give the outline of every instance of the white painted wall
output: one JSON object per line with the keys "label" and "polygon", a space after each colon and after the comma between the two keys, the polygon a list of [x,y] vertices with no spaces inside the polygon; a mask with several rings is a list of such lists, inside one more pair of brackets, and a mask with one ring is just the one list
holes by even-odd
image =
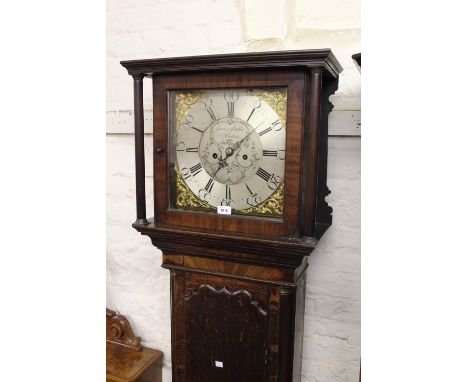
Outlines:
{"label": "white painted wall", "polygon": [[[330,141],[328,184],[332,192],[328,200],[334,209],[334,222],[309,260],[302,378],[303,382],[353,382],[358,381],[360,350],[360,75],[351,59],[352,54],[360,51],[360,5],[358,0],[108,0],[107,105],[107,306],[129,316],[137,335],[141,336],[145,345],[160,349],[165,353],[163,382],[170,382],[170,331],[169,272],[161,268],[161,252],[153,247],[149,239],[141,236],[130,226],[135,219],[132,79],[119,64],[119,60],[206,54],[291,49],[332,48],[343,67],[339,89],[333,98],[335,109],[330,118]],[[152,211],[151,173],[151,136],[147,134],[145,144],[147,164],[147,212]],[[151,94],[150,81],[145,79],[145,131],[151,133]]]}

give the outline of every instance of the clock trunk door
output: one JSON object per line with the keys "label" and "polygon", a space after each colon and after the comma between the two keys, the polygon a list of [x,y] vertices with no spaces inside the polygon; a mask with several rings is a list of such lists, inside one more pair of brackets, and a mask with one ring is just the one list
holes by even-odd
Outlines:
{"label": "clock trunk door", "polygon": [[177,310],[173,312],[178,327],[185,331],[185,341],[175,346],[181,346],[179,356],[183,358],[175,360],[177,373],[175,380],[179,382],[261,382],[270,380],[269,375],[271,359],[269,352],[268,332],[269,314],[262,300],[268,296],[268,287],[260,284],[241,285],[235,280],[219,277],[211,283],[202,283],[191,279],[198,277],[190,273],[185,273],[185,292],[181,301],[174,301]]}

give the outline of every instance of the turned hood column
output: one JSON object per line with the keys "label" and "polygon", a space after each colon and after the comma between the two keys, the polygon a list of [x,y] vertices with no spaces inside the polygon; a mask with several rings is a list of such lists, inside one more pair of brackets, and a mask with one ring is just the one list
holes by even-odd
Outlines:
{"label": "turned hood column", "polygon": [[146,217],[145,182],[145,164],[144,141],[144,121],[143,98],[143,80],[145,76],[144,74],[136,74],[132,76],[134,81],[134,106],[135,140],[135,155],[136,177],[136,196],[137,218],[134,224],[148,224]]}
{"label": "turned hood column", "polygon": [[316,190],[317,186],[317,177],[318,153],[319,141],[320,119],[320,106],[322,86],[322,70],[315,67],[310,70],[310,76],[309,93],[308,97],[310,106],[306,109],[308,112],[306,116],[306,130],[305,135],[307,150],[305,154],[304,195],[304,207],[303,236],[308,237],[313,237],[315,232],[315,218],[316,202],[315,193],[310,192],[310,190]]}

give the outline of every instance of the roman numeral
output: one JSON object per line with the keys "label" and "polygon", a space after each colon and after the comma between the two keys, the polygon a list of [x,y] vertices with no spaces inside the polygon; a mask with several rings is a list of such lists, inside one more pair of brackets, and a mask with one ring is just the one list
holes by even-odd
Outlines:
{"label": "roman numeral", "polygon": [[263,156],[266,156],[277,157],[278,152],[273,150],[263,150]]}
{"label": "roman numeral", "polygon": [[274,130],[277,131],[281,130],[282,126],[283,127],[279,119],[277,120],[276,121],[271,124],[273,125],[271,125]]}
{"label": "roman numeral", "polygon": [[231,102],[227,102],[228,114],[229,117],[233,117],[234,115],[234,102],[230,101]]}
{"label": "roman numeral", "polygon": [[212,178],[211,177],[205,187],[205,189],[207,192],[211,192],[212,188],[213,188],[214,182]]}
{"label": "roman numeral", "polygon": [[246,182],[245,185],[247,189],[251,195],[255,195],[254,194],[247,184]]}
{"label": "roman numeral", "polygon": [[256,173],[256,175],[257,175],[263,179],[267,182],[270,180],[271,176],[272,175],[263,169],[263,168],[259,168]]}
{"label": "roman numeral", "polygon": [[198,147],[186,147],[184,143],[182,142],[177,145],[177,152],[197,153],[198,153],[199,149]]}
{"label": "roman numeral", "polygon": [[231,196],[231,190],[229,185],[226,185],[226,199],[232,199]]}
{"label": "roman numeral", "polygon": [[181,173],[184,179],[188,179],[191,175],[190,169],[189,171],[187,168],[182,168]]}
{"label": "roman numeral", "polygon": [[249,121],[256,109],[260,108],[262,105],[261,101],[262,100],[258,99],[258,104],[255,105],[257,106],[254,106],[252,110],[249,115],[249,116],[246,121],[247,122]]}
{"label": "roman numeral", "polygon": [[204,133],[204,131],[197,128],[193,126],[191,126],[191,128],[201,133]]}
{"label": "roman numeral", "polygon": [[[260,136],[261,136],[273,130],[275,131],[279,131],[283,127],[279,119],[278,119],[269,126],[269,127],[258,133],[259,135]],[[258,129],[258,126],[257,127]]]}
{"label": "roman numeral", "polygon": [[213,121],[217,120],[216,116],[215,116],[213,111],[211,107],[207,107],[206,109],[208,113]]}
{"label": "roman numeral", "polygon": [[192,176],[196,176],[198,174],[202,171],[202,167],[201,163],[199,163],[190,168],[190,170],[192,174]]}
{"label": "roman numeral", "polygon": [[258,133],[259,136],[261,136],[271,131],[272,131],[272,127],[271,126]]}
{"label": "roman numeral", "polygon": [[249,116],[246,121],[247,123],[249,121],[253,114],[256,109],[255,107],[254,110],[253,108]]}

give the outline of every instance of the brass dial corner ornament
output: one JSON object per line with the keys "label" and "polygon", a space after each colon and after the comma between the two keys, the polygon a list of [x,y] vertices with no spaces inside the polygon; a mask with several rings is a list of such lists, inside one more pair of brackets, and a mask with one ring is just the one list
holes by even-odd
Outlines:
{"label": "brass dial corner ornament", "polygon": [[186,209],[185,208],[201,210],[211,211],[215,211],[217,209],[206,202],[195,196],[195,195],[186,184],[181,175],[178,168],[175,169],[176,179],[176,187],[177,191],[176,204],[176,208]]}
{"label": "brass dial corner ornament", "polygon": [[192,91],[176,91],[172,107],[175,118],[175,126],[173,130],[175,154],[173,166],[175,178],[175,198],[175,208],[192,210],[213,211],[219,206],[231,206],[234,214],[281,217],[283,213],[286,127],[287,88],[270,88],[268,89],[233,89]]}
{"label": "brass dial corner ornament", "polygon": [[287,91],[284,87],[284,89],[267,90],[257,89],[253,89],[248,91],[250,95],[257,96],[265,102],[269,104],[279,117],[284,127],[286,127],[286,121],[287,99]]}
{"label": "brass dial corner ornament", "polygon": [[175,96],[176,112],[176,134],[178,133],[179,129],[190,110],[203,96],[203,93],[198,91],[192,92],[177,92]]}

